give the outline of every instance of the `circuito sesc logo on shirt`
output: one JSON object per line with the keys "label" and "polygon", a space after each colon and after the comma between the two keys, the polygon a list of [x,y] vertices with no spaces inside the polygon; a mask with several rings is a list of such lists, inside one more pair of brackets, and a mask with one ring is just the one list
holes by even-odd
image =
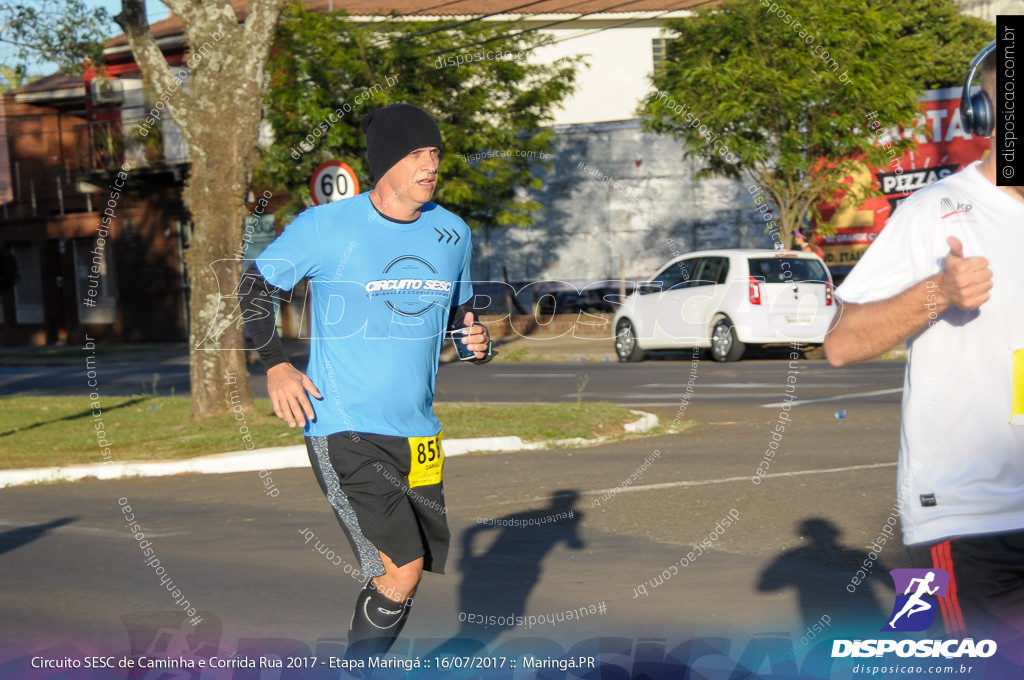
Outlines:
{"label": "circuito sesc logo on shirt", "polygon": [[424,314],[435,304],[447,306],[452,290],[452,281],[437,278],[437,270],[430,263],[418,256],[406,255],[394,259],[383,270],[384,278],[367,282],[363,288],[371,298],[382,297],[390,309],[405,316],[418,316]]}
{"label": "circuito sesc logo on shirt", "polygon": [[938,599],[946,596],[949,583],[949,575],[944,569],[895,569],[890,571],[896,591],[895,602],[887,624],[880,630],[885,631],[924,631],[932,625],[939,603]]}

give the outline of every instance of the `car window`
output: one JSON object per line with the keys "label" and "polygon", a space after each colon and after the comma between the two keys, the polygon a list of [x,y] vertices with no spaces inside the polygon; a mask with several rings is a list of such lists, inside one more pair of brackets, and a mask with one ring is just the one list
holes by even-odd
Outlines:
{"label": "car window", "polygon": [[702,258],[700,268],[696,271],[695,282],[691,285],[708,285],[725,283],[728,272],[728,258],[718,256]]}
{"label": "car window", "polygon": [[766,283],[786,283],[811,281],[824,282],[830,280],[822,262],[816,259],[785,257],[770,257],[768,258],[753,258],[749,260],[750,275],[756,277],[763,278]]}
{"label": "car window", "polygon": [[721,258],[722,262],[722,266],[719,272],[715,283],[722,284],[726,283],[728,277],[730,265],[730,261],[728,257]]}
{"label": "car window", "polygon": [[674,265],[659,273],[652,281],[653,284],[660,284],[660,290],[667,290],[679,284],[682,280],[682,279]]}
{"label": "car window", "polygon": [[654,280],[655,283],[661,282],[661,291],[666,291],[673,288],[678,289],[686,286],[696,268],[697,259],[692,259],[688,260],[682,260],[672,264],[660,273]]}
{"label": "car window", "polygon": [[692,258],[680,261],[673,265],[680,273],[682,279],[682,283],[680,287],[684,288],[693,285],[695,274],[700,266],[701,258]]}

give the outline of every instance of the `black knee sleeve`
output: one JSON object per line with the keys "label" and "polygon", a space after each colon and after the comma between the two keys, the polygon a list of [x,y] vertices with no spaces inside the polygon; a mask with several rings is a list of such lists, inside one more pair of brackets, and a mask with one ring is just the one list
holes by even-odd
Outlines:
{"label": "black knee sleeve", "polygon": [[349,630],[346,658],[363,658],[385,654],[390,648],[404,625],[411,607],[411,598],[401,603],[392,601],[378,591],[371,579],[357,597],[356,604]]}

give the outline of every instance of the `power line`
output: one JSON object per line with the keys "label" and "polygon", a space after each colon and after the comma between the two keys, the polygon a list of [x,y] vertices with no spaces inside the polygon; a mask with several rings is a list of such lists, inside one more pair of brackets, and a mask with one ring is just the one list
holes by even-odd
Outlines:
{"label": "power line", "polygon": [[550,44],[558,44],[570,40],[590,35],[639,22],[655,19],[670,13],[686,9],[691,9],[702,5],[711,4],[719,0],[705,0],[690,6],[667,10],[654,16],[634,19],[615,25],[594,30],[588,33],[583,33],[578,35],[570,36],[554,41]]}
{"label": "power line", "polygon": [[[513,26],[522,22],[522,17],[497,24],[490,25],[492,29],[499,30],[504,26]],[[564,10],[573,6],[590,2],[590,0],[580,0],[571,4],[560,6],[559,10]],[[588,15],[585,13],[583,14],[579,14],[575,17],[563,21],[572,21]],[[608,7],[604,10],[598,10],[601,11],[607,11]],[[561,13],[559,12],[548,12],[551,13]],[[482,19],[484,17],[481,17],[476,20]],[[485,15],[488,16],[495,16],[493,15]]]}
{"label": "power line", "polygon": [[[469,48],[479,45],[483,45],[500,40],[513,38],[537,31],[541,31],[591,15],[610,12],[623,7],[634,4],[644,0],[629,0],[618,4],[578,14],[573,17],[556,21],[537,27],[528,29],[509,35],[499,36],[461,46],[463,48]],[[484,20],[489,17],[512,13],[516,10],[543,2],[546,0],[534,0],[534,1],[499,11],[481,15],[469,19],[447,24],[398,38],[395,43],[406,42],[416,38],[449,30]],[[651,17],[629,21],[609,28],[659,17],[688,7],[678,7]],[[557,9],[544,13],[551,14],[558,13],[570,7],[588,2],[591,0],[578,0],[580,1],[563,5]],[[425,8],[418,12],[421,16],[430,9],[461,3],[464,0],[454,0],[433,7]],[[516,25],[522,21],[521,17],[491,27],[497,30],[504,26]],[[419,58],[427,58],[449,52],[443,49],[423,55]],[[717,0],[705,0],[689,6],[693,7],[714,2]],[[596,29],[594,33],[608,29]]]}
{"label": "power line", "polygon": [[[452,29],[475,22],[480,21],[492,16],[511,13],[516,10],[549,1],[547,0],[533,0],[533,1],[512,7],[502,11],[482,15],[466,20],[453,23],[399,38],[396,42],[403,42],[427,35]],[[447,4],[455,4],[453,3],[444,3]]]}
{"label": "power line", "polygon": [[[534,28],[525,29],[517,33],[498,36],[469,44],[460,46],[460,48],[471,48],[479,45],[483,45],[500,40],[511,39],[530,33],[545,30],[551,27],[578,20],[589,15],[607,12],[617,8],[635,4],[645,0],[629,0],[610,7],[579,14],[570,18],[553,22]],[[448,52],[450,50],[442,50],[433,52],[424,56],[428,58]]]}

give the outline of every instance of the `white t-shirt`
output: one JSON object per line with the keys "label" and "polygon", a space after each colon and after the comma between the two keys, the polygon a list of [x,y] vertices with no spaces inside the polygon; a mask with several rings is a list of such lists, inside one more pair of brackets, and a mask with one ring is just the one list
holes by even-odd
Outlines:
{"label": "white t-shirt", "polygon": [[[906,545],[938,541],[949,537],[1024,529],[1024,425],[1012,425],[1013,351],[1024,350],[1024,203],[1011,197],[981,176],[977,163],[914,194],[902,203],[836,294],[846,302],[863,303],[887,299],[940,271],[949,249],[946,239],[954,235],[962,241],[964,257],[986,256],[993,272],[991,299],[972,312],[950,306],[908,341],[909,350],[903,398],[898,488],[903,489],[901,517]],[[1024,390],[1024,371],[1017,372],[1017,390]]]}

